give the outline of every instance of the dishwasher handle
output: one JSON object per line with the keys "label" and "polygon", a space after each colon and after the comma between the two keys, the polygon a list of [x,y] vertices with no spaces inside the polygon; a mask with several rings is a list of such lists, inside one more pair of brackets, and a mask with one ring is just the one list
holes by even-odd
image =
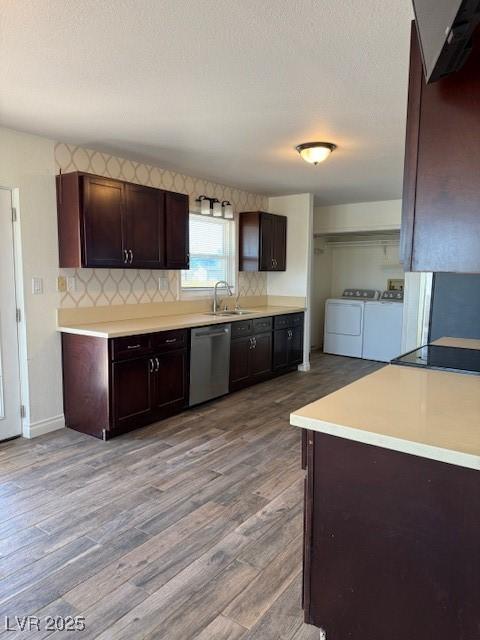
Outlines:
{"label": "dishwasher handle", "polygon": [[230,324],[221,329],[215,328],[216,329],[211,328],[201,329],[192,331],[192,338],[199,339],[197,338],[202,338],[221,337],[230,334]]}

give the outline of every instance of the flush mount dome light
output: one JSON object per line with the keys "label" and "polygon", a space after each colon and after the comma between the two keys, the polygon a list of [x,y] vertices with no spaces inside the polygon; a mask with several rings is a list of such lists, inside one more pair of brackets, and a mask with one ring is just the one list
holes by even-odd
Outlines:
{"label": "flush mount dome light", "polygon": [[296,149],[302,158],[307,162],[316,165],[326,160],[329,156],[337,147],[335,144],[326,142],[311,142],[298,145]]}

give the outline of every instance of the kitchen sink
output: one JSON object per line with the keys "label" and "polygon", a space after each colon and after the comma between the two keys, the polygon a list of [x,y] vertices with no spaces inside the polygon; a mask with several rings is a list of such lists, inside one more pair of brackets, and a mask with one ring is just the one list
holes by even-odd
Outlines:
{"label": "kitchen sink", "polygon": [[230,311],[226,310],[228,311],[208,312],[207,315],[224,317],[229,316],[248,315],[253,313],[255,312],[243,310],[232,310]]}

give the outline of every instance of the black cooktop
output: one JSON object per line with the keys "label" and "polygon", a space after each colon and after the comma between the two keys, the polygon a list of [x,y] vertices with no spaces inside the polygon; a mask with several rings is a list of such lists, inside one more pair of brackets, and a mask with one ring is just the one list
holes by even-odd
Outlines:
{"label": "black cooktop", "polygon": [[480,350],[450,347],[435,345],[426,345],[392,360],[392,364],[397,364],[401,365],[453,371],[480,375]]}

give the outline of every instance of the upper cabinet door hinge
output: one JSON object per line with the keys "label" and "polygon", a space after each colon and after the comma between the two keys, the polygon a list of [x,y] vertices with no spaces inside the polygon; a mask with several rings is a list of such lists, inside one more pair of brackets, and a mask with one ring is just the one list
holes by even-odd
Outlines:
{"label": "upper cabinet door hinge", "polygon": [[26,416],[26,410],[25,405],[22,404],[20,407],[20,414],[21,418],[25,418]]}
{"label": "upper cabinet door hinge", "polygon": [[21,309],[17,308],[16,311],[16,319],[17,323],[20,323],[22,320],[22,316]]}
{"label": "upper cabinet door hinge", "polygon": [[17,220],[17,211],[15,207],[12,207],[12,222],[16,222]]}

